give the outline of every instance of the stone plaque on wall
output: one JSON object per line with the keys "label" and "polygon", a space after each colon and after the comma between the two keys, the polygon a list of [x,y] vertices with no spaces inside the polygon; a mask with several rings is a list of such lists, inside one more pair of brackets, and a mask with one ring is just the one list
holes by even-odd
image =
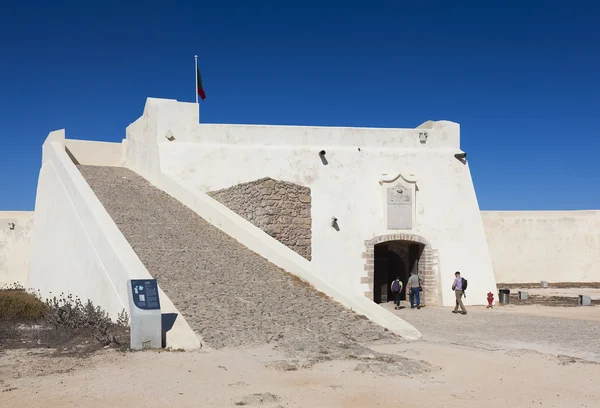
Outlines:
{"label": "stone plaque on wall", "polygon": [[413,212],[412,208],[413,198],[413,192],[411,188],[408,188],[401,185],[397,185],[387,188],[387,229],[412,229],[413,221]]}

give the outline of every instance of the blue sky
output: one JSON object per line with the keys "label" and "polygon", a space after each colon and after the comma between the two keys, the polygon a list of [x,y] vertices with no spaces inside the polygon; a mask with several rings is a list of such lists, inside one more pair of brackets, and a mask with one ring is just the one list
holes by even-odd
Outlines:
{"label": "blue sky", "polygon": [[201,108],[202,122],[383,127],[414,127],[428,119],[460,122],[463,148],[468,156],[481,209],[600,209],[600,11],[593,1],[426,1],[380,0],[357,2],[323,0],[147,2],[77,2],[8,1],[0,13],[0,210],[33,210],[43,140],[51,130],[66,128],[68,138],[113,141],[124,139],[126,126],[140,116],[146,96],[194,101],[193,55],[198,53],[207,97]]}

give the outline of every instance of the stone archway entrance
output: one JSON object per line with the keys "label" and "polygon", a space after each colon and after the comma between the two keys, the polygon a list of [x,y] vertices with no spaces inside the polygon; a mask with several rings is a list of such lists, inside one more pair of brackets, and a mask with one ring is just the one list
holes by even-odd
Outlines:
{"label": "stone archway entrance", "polygon": [[373,299],[374,303],[384,303],[393,299],[393,295],[391,291],[391,284],[394,279],[399,278],[403,284],[403,289],[401,293],[401,299],[406,301],[406,294],[405,292],[410,274],[418,269],[418,263],[424,248],[424,244],[407,241],[396,241],[388,241],[374,245],[374,256]]}
{"label": "stone archway entrance", "polygon": [[364,255],[366,276],[361,277],[361,283],[369,284],[369,291],[365,292],[365,296],[379,304],[390,299],[389,284],[398,274],[406,287],[406,281],[411,271],[416,270],[422,278],[423,282],[422,304],[435,305],[440,304],[439,297],[441,293],[438,286],[438,277],[439,263],[437,251],[432,248],[429,242],[422,237],[412,234],[391,234],[373,238],[365,242],[366,249]]}

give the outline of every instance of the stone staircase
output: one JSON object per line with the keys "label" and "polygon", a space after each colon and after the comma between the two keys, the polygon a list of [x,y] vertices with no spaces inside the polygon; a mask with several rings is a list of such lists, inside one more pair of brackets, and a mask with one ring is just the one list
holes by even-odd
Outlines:
{"label": "stone staircase", "polygon": [[215,348],[261,345],[271,343],[294,352],[312,352],[330,356],[353,352],[360,342],[379,340],[398,342],[404,341],[379,326],[352,312],[292,275],[282,270],[211,225],[177,200],[151,185],[148,181],[130,170],[119,167],[77,166],[87,182],[146,267],[188,322],[208,346]]}

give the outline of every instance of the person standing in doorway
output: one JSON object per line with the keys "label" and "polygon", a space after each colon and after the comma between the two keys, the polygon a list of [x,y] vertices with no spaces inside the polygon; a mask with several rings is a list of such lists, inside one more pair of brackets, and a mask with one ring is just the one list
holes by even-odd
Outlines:
{"label": "person standing in doorway", "polygon": [[458,270],[455,274],[455,279],[452,286],[452,289],[455,293],[456,301],[456,305],[452,313],[459,313],[458,309],[461,308],[461,314],[466,315],[467,312],[462,301],[462,298],[464,294],[463,285],[463,280]]}
{"label": "person standing in doorway", "polygon": [[398,310],[400,307],[400,303],[401,293],[403,286],[403,284],[399,277],[395,277],[397,278],[391,283],[391,290],[393,294],[394,298],[395,310]]}
{"label": "person standing in doorway", "polygon": [[420,309],[421,307],[420,303],[421,279],[417,273],[413,271],[410,276],[408,280],[407,287],[409,294],[411,309],[415,308]]}

